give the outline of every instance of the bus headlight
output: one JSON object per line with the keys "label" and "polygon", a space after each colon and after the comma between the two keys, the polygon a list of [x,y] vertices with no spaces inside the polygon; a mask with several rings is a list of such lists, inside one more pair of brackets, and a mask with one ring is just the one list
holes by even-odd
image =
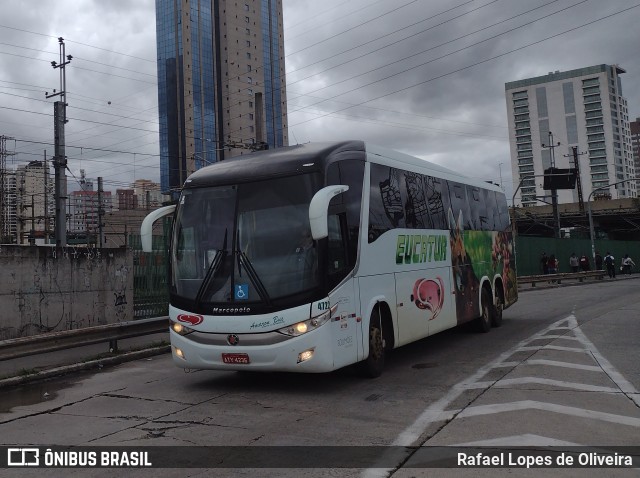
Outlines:
{"label": "bus headlight", "polygon": [[276,332],[291,336],[299,336],[308,332],[316,329],[323,325],[330,320],[332,313],[336,309],[334,308],[312,318],[280,329]]}
{"label": "bus headlight", "polygon": [[192,332],[194,332],[194,330],[181,324],[177,322],[170,321],[170,326],[173,331],[178,334],[183,336],[188,334]]}

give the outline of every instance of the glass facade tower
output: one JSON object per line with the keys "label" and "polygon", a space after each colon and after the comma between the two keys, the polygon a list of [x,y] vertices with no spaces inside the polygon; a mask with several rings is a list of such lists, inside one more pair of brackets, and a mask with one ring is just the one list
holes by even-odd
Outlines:
{"label": "glass facade tower", "polygon": [[282,147],[288,144],[282,15],[282,0],[156,0],[156,15],[161,187],[163,193],[177,193],[190,173],[208,164],[258,149]]}

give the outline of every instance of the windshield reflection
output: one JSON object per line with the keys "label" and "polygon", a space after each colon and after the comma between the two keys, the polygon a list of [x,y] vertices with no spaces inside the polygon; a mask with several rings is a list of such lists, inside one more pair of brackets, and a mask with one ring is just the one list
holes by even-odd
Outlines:
{"label": "windshield reflection", "polygon": [[256,303],[269,304],[273,300],[306,291],[319,286],[317,245],[311,238],[307,207],[316,188],[317,178],[312,174],[233,186],[183,190],[176,221],[172,246],[173,267],[172,276],[172,293],[182,298],[194,300],[198,303]]}

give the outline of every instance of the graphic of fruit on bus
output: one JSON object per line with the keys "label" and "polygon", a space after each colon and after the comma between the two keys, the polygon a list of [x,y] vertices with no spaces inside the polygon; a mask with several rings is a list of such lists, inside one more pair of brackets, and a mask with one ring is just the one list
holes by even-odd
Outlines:
{"label": "graphic of fruit on bus", "polygon": [[439,276],[434,279],[418,279],[415,283],[413,289],[413,293],[411,296],[411,300],[418,308],[430,311],[432,315],[428,320],[432,320],[435,319],[442,308],[444,300],[444,285],[442,280]]}

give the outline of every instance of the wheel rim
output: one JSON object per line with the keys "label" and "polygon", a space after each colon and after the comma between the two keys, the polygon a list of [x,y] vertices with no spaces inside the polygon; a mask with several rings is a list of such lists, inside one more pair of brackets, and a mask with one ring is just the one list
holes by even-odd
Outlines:
{"label": "wheel rim", "polygon": [[376,360],[382,357],[383,351],[383,346],[381,333],[380,329],[376,328],[370,328],[370,355]]}
{"label": "wheel rim", "polygon": [[490,323],[491,319],[490,309],[489,308],[489,304],[486,299],[484,301],[483,299],[482,315],[483,321],[486,323]]}

